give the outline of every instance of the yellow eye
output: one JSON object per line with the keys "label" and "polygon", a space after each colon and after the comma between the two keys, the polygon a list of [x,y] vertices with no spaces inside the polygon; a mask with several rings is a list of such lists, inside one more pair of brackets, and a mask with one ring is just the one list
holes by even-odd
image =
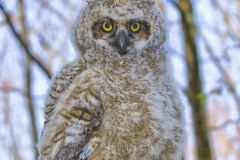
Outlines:
{"label": "yellow eye", "polygon": [[137,21],[136,22],[132,22],[130,26],[131,31],[135,33],[137,33],[141,28],[141,23]]}
{"label": "yellow eye", "polygon": [[111,32],[113,30],[113,26],[111,22],[107,21],[106,21],[102,23],[102,27],[103,31],[107,32]]}

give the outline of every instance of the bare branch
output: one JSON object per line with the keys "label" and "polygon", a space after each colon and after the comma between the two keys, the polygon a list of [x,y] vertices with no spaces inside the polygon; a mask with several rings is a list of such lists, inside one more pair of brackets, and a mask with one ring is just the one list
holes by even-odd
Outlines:
{"label": "bare branch", "polygon": [[19,94],[25,97],[26,97],[26,93],[22,90],[18,88],[12,87],[7,87],[9,86],[5,87],[0,87],[0,92],[14,92]]}
{"label": "bare branch", "polygon": [[9,136],[11,140],[9,144],[9,147],[7,147],[9,151],[12,155],[14,159],[15,160],[21,160],[20,152],[19,150],[19,146],[17,142],[17,138],[14,133],[15,133],[14,130],[15,125],[14,124],[12,121],[11,117],[13,116],[13,110],[11,110],[11,106],[10,103],[11,99],[8,93],[6,91],[3,95],[2,104],[3,102],[3,110],[2,110],[4,114],[3,115],[3,119],[5,123],[5,125],[9,127],[8,138]]}
{"label": "bare branch", "polygon": [[[27,93],[23,90],[19,88],[12,86],[0,86],[0,94],[1,92],[6,93],[14,93],[18,94],[24,98],[27,98]],[[34,100],[37,101],[39,99],[45,99],[45,95],[46,97],[45,93],[44,95],[33,95]]]}
{"label": "bare branch", "polygon": [[41,2],[40,0],[40,5],[44,6],[41,8],[46,8],[47,9],[56,15],[56,17],[60,19],[62,21],[63,19],[66,23],[67,20],[62,13],[53,7],[48,3],[50,2],[46,0],[42,0]]}
{"label": "bare branch", "polygon": [[223,77],[225,83],[228,87],[231,92],[234,99],[237,105],[237,108],[240,115],[240,97],[239,97],[234,85],[234,84],[231,79],[230,75],[226,71],[222,65],[219,60],[214,54],[214,52],[211,47],[210,47],[208,42],[206,38],[205,39],[203,32],[202,35],[201,33],[202,37],[202,38],[205,46],[207,50],[209,55],[210,55],[210,57],[220,73]]}
{"label": "bare branch", "polygon": [[18,33],[13,24],[11,20],[11,16],[6,10],[0,1],[0,10],[2,11],[3,15],[4,16],[7,23],[7,24],[15,37],[21,45],[25,51],[26,54],[41,68],[47,76],[49,78],[51,78],[51,73],[47,67],[42,64],[42,62],[37,59],[34,55],[30,49],[28,45],[25,41],[23,37]]}
{"label": "bare branch", "polygon": [[209,127],[210,132],[211,131],[215,131],[223,129],[229,126],[230,125],[238,125],[240,122],[240,118],[236,118],[238,119],[232,119],[228,120],[221,124],[217,126],[213,126]]}

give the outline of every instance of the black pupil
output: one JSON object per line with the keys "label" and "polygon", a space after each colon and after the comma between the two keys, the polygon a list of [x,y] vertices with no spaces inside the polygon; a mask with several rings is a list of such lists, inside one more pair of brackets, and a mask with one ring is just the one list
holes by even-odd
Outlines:
{"label": "black pupil", "polygon": [[137,29],[138,28],[138,24],[136,23],[134,23],[133,26],[134,29]]}
{"label": "black pupil", "polygon": [[106,23],[105,26],[105,28],[110,28],[111,24],[110,23]]}

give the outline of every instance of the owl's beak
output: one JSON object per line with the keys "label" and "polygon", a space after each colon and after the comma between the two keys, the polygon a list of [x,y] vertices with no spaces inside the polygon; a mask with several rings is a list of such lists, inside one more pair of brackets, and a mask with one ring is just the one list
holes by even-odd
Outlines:
{"label": "owl's beak", "polygon": [[128,46],[128,37],[129,39],[128,34],[126,31],[122,30],[120,30],[116,35],[115,39],[114,44],[120,54],[122,55],[126,54],[126,49]]}

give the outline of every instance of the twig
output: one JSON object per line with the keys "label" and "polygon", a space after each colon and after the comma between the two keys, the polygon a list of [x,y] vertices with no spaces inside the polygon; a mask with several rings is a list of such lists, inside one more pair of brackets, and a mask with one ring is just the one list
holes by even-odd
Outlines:
{"label": "twig", "polygon": [[240,122],[240,118],[236,119],[234,119],[228,120],[221,124],[217,126],[213,126],[209,127],[210,132],[211,131],[215,131],[223,129],[229,126],[230,125],[238,125]]}
{"label": "twig", "polygon": [[203,32],[202,35],[201,33],[202,37],[202,38],[209,55],[210,55],[210,57],[220,73],[221,73],[225,82],[225,83],[228,87],[231,92],[234,99],[237,105],[237,108],[240,115],[240,97],[239,97],[237,92],[234,86],[234,84],[231,79],[229,75],[225,70],[223,66],[221,64],[219,60],[213,53],[213,51],[211,47],[210,47],[208,42],[206,38],[205,39]]}
{"label": "twig", "polygon": [[[22,89],[10,86],[8,86],[4,87],[6,86],[0,86],[0,92],[9,92],[18,94],[22,96],[23,98],[27,98],[27,93],[24,91]],[[40,99],[45,99],[45,94],[41,95],[33,95],[34,101],[36,101]]]}
{"label": "twig", "polygon": [[43,63],[39,61],[34,55],[25,41],[21,36],[22,35],[18,33],[13,24],[11,20],[11,16],[6,10],[0,1],[0,9],[2,12],[9,27],[13,34],[19,42],[25,51],[26,54],[41,68],[47,76],[49,78],[51,78],[51,73],[47,67],[42,64]]}
{"label": "twig", "polygon": [[48,10],[56,15],[57,18],[58,16],[58,19],[62,21],[63,19],[66,23],[67,20],[62,13],[62,12],[59,11],[53,7],[48,3],[50,2],[46,0],[42,0],[41,2],[40,0],[40,5],[44,6],[41,8],[45,8],[48,9]]}
{"label": "twig", "polygon": [[5,125],[9,127],[9,133],[7,137],[9,137],[11,141],[9,141],[8,147],[6,147],[12,155],[14,159],[15,160],[21,160],[21,157],[19,153],[20,153],[17,138],[14,133],[15,133],[14,127],[15,127],[14,123],[11,121],[11,117],[14,115],[12,114],[14,110],[11,110],[10,99],[11,99],[7,92],[3,96],[3,113],[3,117],[5,124]]}
{"label": "twig", "polygon": [[11,87],[0,87],[0,92],[15,92],[25,97],[26,97],[26,93],[22,90],[17,88]]}

